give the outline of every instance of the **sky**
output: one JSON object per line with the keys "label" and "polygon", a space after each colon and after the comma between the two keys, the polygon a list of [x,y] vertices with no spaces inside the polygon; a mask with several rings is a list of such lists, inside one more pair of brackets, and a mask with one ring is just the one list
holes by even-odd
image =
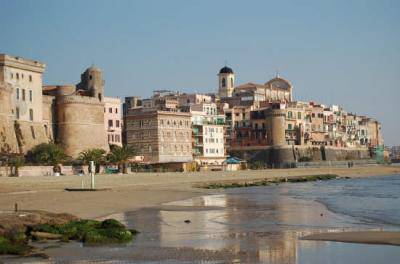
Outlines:
{"label": "sky", "polygon": [[382,122],[386,145],[400,145],[400,1],[350,1],[334,0],[318,1],[215,1],[207,0],[129,1],[75,0],[41,1],[0,0],[0,52],[32,59],[46,63],[45,84],[75,84],[79,82],[80,74],[93,64],[103,70],[106,87],[105,95],[122,97],[136,95],[149,98],[154,90],[164,89],[188,92],[217,92],[217,73],[226,63],[236,72],[236,84],[248,82],[264,83],[275,76],[277,71],[294,85],[294,99],[342,105],[347,111],[376,118]]}

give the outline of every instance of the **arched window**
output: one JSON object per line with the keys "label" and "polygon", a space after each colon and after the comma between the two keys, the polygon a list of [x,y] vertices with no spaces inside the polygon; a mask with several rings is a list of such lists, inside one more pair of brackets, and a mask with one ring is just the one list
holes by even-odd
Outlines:
{"label": "arched window", "polygon": [[235,86],[234,85],[234,83],[233,78],[230,78],[231,82],[231,87]]}
{"label": "arched window", "polygon": [[224,78],[222,78],[222,87],[226,87],[226,79]]}

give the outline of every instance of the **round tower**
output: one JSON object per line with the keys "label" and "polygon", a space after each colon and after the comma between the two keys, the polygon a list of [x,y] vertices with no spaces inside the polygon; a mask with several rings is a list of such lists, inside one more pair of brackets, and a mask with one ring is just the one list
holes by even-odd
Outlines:
{"label": "round tower", "polygon": [[102,102],[103,101],[104,93],[104,83],[103,79],[102,72],[99,68],[93,66],[89,68],[82,74],[81,75],[81,81],[78,85],[78,89],[86,90],[91,97],[94,97],[98,99],[98,100]]}
{"label": "round tower", "polygon": [[267,135],[268,143],[273,146],[279,146],[286,145],[285,132],[285,119],[286,113],[284,109],[275,108],[271,108],[266,114],[267,124],[268,122],[267,131]]}
{"label": "round tower", "polygon": [[220,70],[218,76],[219,82],[219,86],[218,93],[221,98],[226,97],[232,97],[233,91],[234,89],[235,75],[232,69],[226,66],[221,69]]}

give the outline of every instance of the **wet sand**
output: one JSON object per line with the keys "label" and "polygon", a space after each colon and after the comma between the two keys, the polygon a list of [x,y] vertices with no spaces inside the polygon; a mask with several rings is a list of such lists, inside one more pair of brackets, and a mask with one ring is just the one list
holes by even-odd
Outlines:
{"label": "wet sand", "polygon": [[112,214],[137,210],[141,208],[156,206],[166,202],[186,199],[197,196],[223,192],[219,190],[209,190],[194,188],[195,185],[215,182],[272,179],[279,177],[293,177],[305,175],[326,174],[336,174],[340,176],[361,177],[380,175],[391,175],[400,174],[400,168],[388,166],[372,166],[368,167],[338,168],[323,168],[259,170],[254,171],[218,172],[176,173],[138,173],[126,175],[96,175],[96,188],[110,188],[110,190],[91,192],[66,192],[64,188],[80,188],[82,179],[85,181],[85,187],[89,186],[90,179],[88,175],[83,177],[75,176],[68,176],[54,177],[46,176],[14,178],[10,177],[0,177],[0,211],[12,211],[16,202],[21,210],[43,210],[58,213],[69,213],[84,218],[97,218]]}
{"label": "wet sand", "polygon": [[[82,247],[77,243],[70,243],[60,248],[49,248],[45,251],[51,256],[51,260],[67,261],[120,259],[129,260],[164,261],[170,259],[184,263],[193,261],[214,260],[229,262],[239,259],[243,263],[296,263],[297,255],[314,250],[313,254],[321,255],[317,249],[328,243],[299,240],[297,238],[328,231],[339,232],[343,231],[366,230],[372,228],[358,223],[353,223],[352,218],[329,211],[324,205],[316,202],[282,196],[280,192],[291,185],[270,186],[271,190],[261,193],[269,195],[260,200],[263,204],[245,198],[241,193],[245,188],[237,188],[238,195],[227,195],[227,191],[193,188],[198,185],[213,182],[253,180],[329,173],[341,176],[360,177],[379,175],[400,175],[400,168],[396,167],[375,166],[349,169],[305,169],[194,173],[144,173],[129,175],[100,175],[96,177],[96,188],[111,188],[111,190],[94,192],[68,192],[63,189],[67,187],[79,187],[82,179],[78,176],[58,177],[5,178],[0,178],[0,211],[13,210],[14,202],[18,202],[20,208],[39,209],[56,212],[68,212],[80,217],[95,218],[113,217],[124,222],[130,227],[141,231],[133,243],[125,248],[103,247]],[[394,245],[392,235],[388,236],[385,232],[374,232],[374,238],[379,237],[379,244],[387,244]],[[329,239],[319,239],[333,241],[354,242],[361,237],[359,232],[346,232],[349,241]],[[357,244],[337,245],[339,253]],[[185,219],[191,219],[191,224],[184,223]],[[393,257],[398,257],[398,253],[391,253]],[[358,244],[361,247],[375,246]],[[367,241],[357,243],[372,243]],[[376,245],[375,247],[389,247]]]}
{"label": "wet sand", "polygon": [[355,232],[335,232],[315,234],[310,235],[300,238],[306,240],[329,241],[342,242],[353,243],[376,244],[382,244],[395,245],[400,246],[400,232],[380,231],[359,231]]}

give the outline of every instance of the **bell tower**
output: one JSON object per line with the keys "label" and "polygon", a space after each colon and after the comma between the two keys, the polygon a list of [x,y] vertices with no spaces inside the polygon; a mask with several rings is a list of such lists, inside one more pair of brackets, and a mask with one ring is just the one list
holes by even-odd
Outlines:
{"label": "bell tower", "polygon": [[218,93],[221,98],[232,97],[234,86],[235,79],[235,75],[233,71],[230,67],[224,66],[225,67],[221,68],[218,75],[219,85]]}

